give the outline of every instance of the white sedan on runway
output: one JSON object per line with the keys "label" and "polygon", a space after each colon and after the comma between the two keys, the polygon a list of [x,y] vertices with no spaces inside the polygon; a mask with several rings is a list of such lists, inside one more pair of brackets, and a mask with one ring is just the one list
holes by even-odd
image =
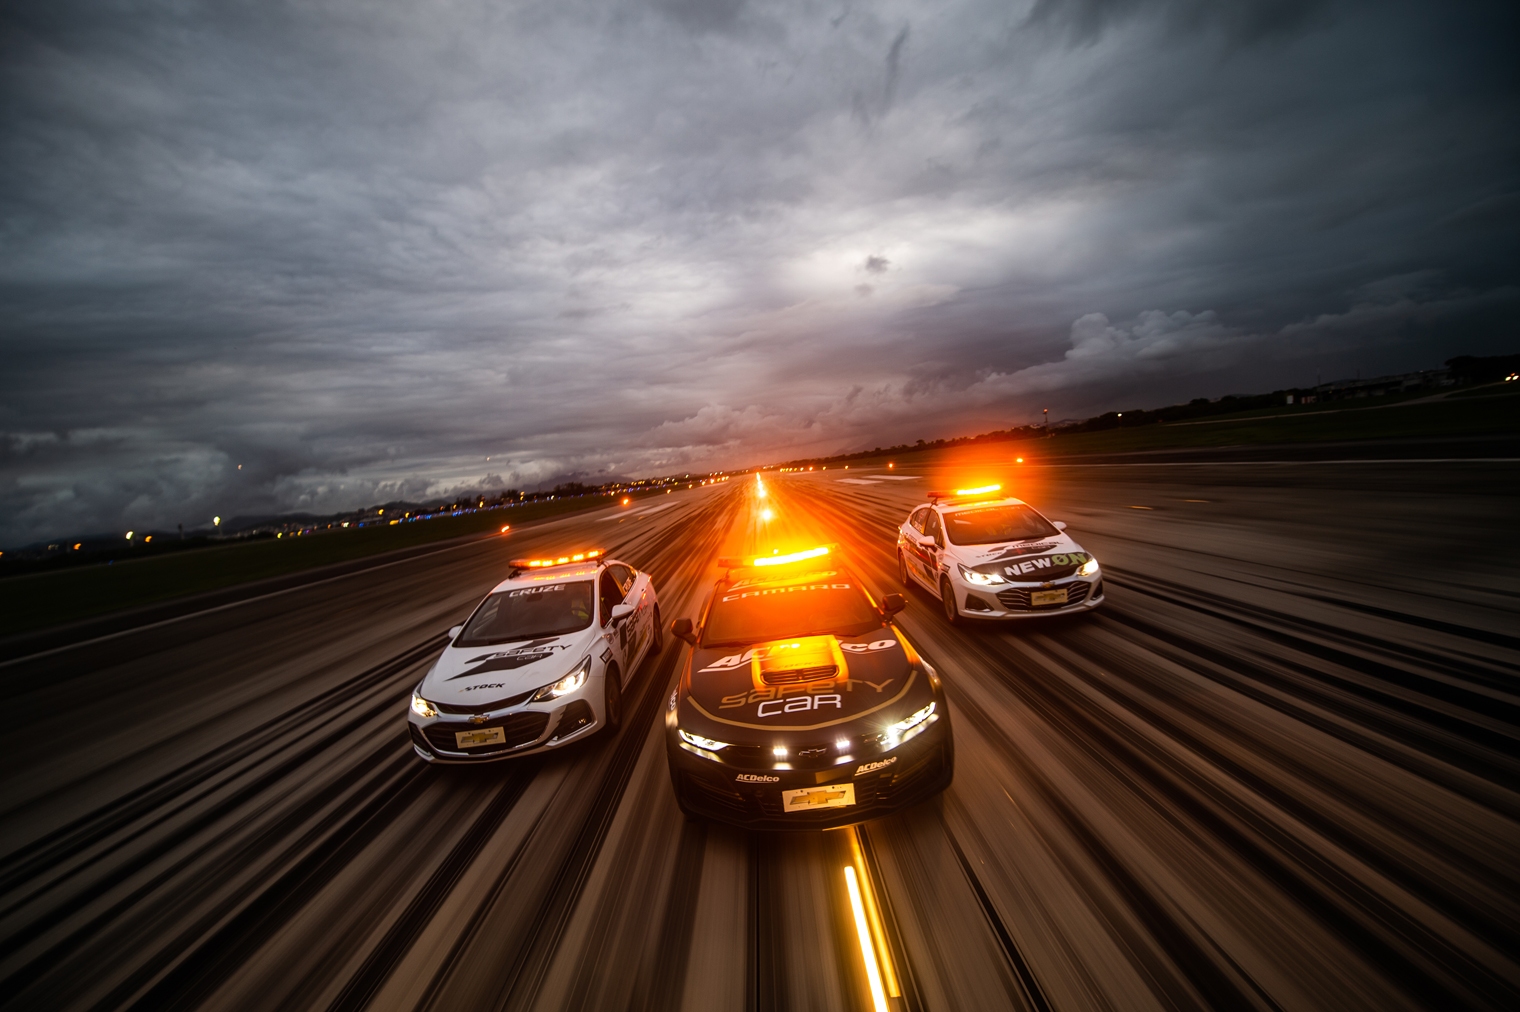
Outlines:
{"label": "white sedan on runway", "polygon": [[551,558],[513,561],[513,572],[486,597],[465,624],[450,630],[450,644],[412,694],[409,716],[410,735],[416,755],[429,762],[478,762],[534,753],[581,740],[600,728],[616,729],[621,721],[623,689],[644,658],[658,654],[663,640],[657,597],[650,576],[593,550]]}
{"label": "white sedan on runway", "polygon": [[1066,524],[1048,519],[1019,499],[999,497],[1000,486],[988,486],[949,493],[929,493],[929,502],[914,509],[899,529],[897,548],[899,575],[905,586],[916,582],[940,598],[947,619],[954,625],[967,618],[1008,619],[1081,612],[1096,608],[1103,600],[1102,578],[1097,560],[1064,532]]}

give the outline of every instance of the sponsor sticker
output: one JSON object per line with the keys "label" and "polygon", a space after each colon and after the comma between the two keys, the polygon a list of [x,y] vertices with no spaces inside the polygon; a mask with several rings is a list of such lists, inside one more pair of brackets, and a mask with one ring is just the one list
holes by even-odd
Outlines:
{"label": "sponsor sticker", "polygon": [[782,791],[784,813],[806,812],[824,808],[853,806],[856,802],[854,784],[847,783]]}
{"label": "sponsor sticker", "polygon": [[781,779],[777,776],[762,774],[740,774],[735,777],[735,781],[739,783],[779,783]]}
{"label": "sponsor sticker", "polygon": [[897,756],[864,764],[857,767],[854,774],[856,777],[883,769],[893,764],[897,761]]}
{"label": "sponsor sticker", "polygon": [[1003,568],[1004,574],[1009,577],[1017,577],[1038,574],[1044,569],[1061,568],[1085,564],[1092,556],[1083,552],[1073,552],[1029,559],[1022,562],[1011,563]]}

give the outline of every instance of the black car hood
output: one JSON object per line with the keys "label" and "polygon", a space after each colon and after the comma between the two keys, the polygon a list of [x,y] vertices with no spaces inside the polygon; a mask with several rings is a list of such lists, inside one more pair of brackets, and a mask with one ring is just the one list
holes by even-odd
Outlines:
{"label": "black car hood", "polygon": [[781,732],[818,731],[846,725],[878,713],[882,723],[925,704],[934,693],[916,658],[891,628],[880,628],[856,637],[819,636],[744,647],[696,648],[677,703],[679,726],[729,742]]}

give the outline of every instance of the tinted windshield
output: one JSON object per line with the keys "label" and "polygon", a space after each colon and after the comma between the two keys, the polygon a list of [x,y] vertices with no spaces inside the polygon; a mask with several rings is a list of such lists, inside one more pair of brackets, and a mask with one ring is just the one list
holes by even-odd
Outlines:
{"label": "tinted windshield", "polygon": [[958,545],[977,545],[1055,536],[1058,532],[1050,523],[1028,506],[1020,504],[994,506],[956,511],[945,516],[945,529],[951,542]]}
{"label": "tinted windshield", "polygon": [[471,647],[510,641],[561,635],[586,628],[593,619],[593,583],[588,581],[507,590],[489,596],[470,619],[455,645]]}
{"label": "tinted windshield", "polygon": [[702,645],[745,645],[777,639],[830,633],[853,636],[881,626],[883,621],[853,577],[840,571],[806,573],[787,580],[741,581],[720,590],[710,610],[702,637]]}

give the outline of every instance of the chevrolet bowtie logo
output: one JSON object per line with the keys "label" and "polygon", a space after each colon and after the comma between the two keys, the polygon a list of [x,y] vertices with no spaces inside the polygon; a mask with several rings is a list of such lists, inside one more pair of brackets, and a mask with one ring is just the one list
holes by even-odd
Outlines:
{"label": "chevrolet bowtie logo", "polygon": [[847,796],[847,792],[840,790],[838,791],[821,791],[810,793],[796,799],[791,803],[812,805],[823,804],[833,801],[842,799]]}
{"label": "chevrolet bowtie logo", "polygon": [[485,715],[473,715],[468,718],[470,723],[475,724],[484,724],[489,718]]}

